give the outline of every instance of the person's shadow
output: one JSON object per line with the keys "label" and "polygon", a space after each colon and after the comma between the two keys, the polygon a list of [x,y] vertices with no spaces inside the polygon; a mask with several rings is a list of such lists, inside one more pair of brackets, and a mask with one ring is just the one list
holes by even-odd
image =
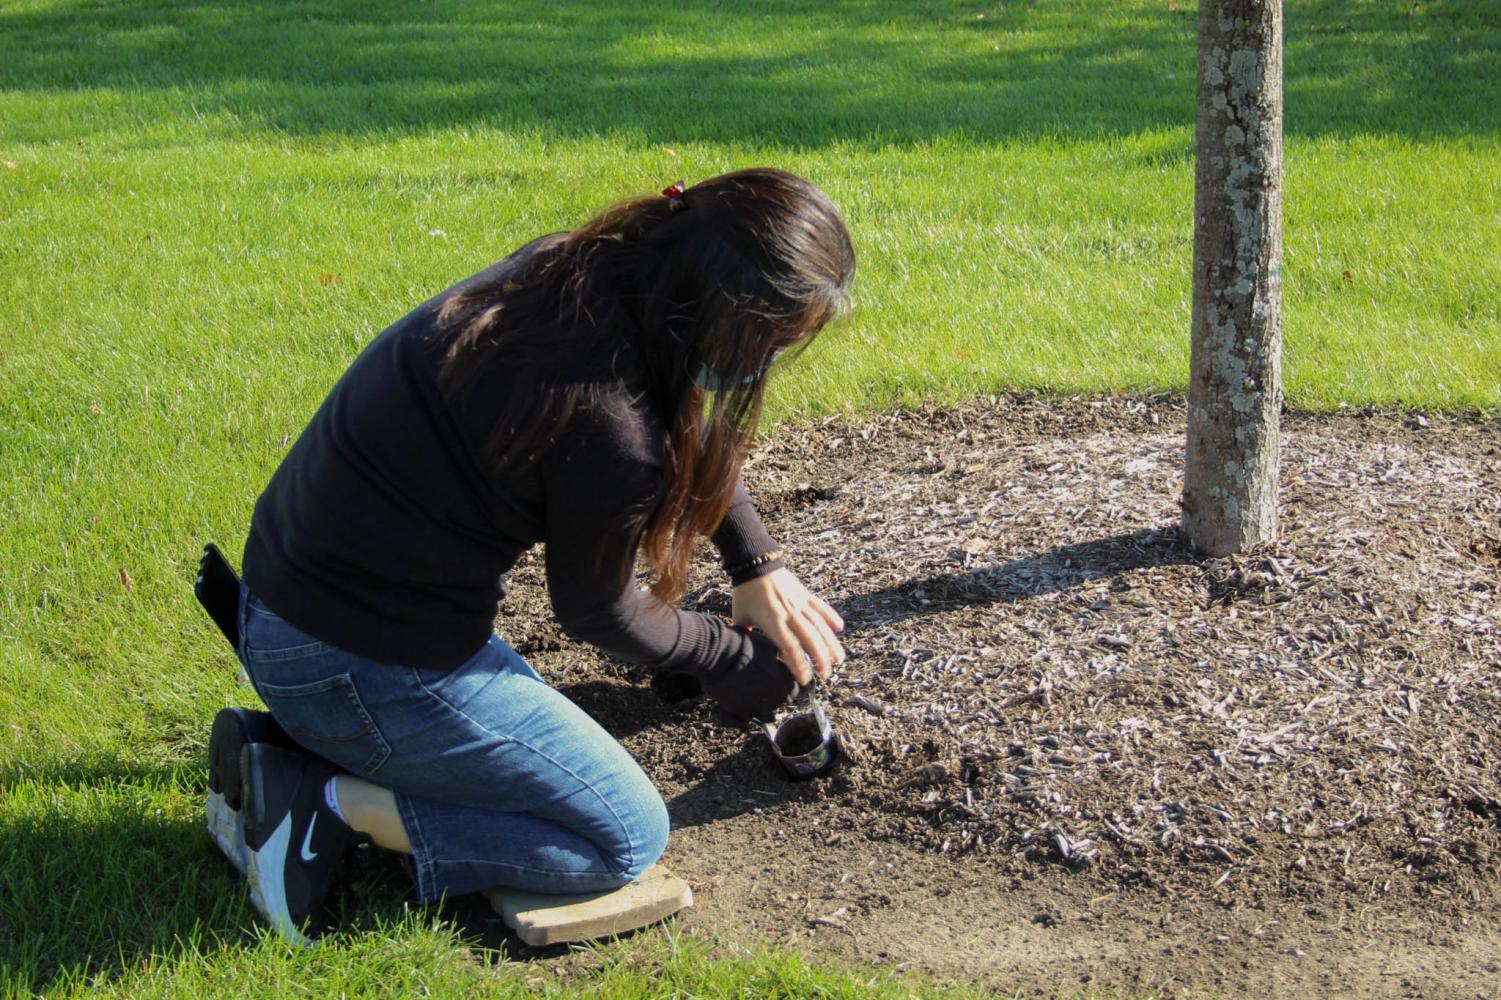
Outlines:
{"label": "person's shadow", "polygon": [[207,771],[204,760],[158,763],[93,752],[68,760],[37,760],[0,774],[0,791],[12,801],[0,821],[0,963],[8,967],[11,985],[26,993],[43,991],[59,980],[82,974],[103,983],[151,958],[189,948],[206,951],[227,945],[249,947],[256,941],[256,925],[243,880],[211,844],[200,812],[185,816],[167,806],[170,791],[186,791],[200,804],[206,791]]}
{"label": "person's shadow", "polygon": [[721,726],[744,733],[738,744],[708,767],[694,772],[690,788],[672,797],[668,803],[673,829],[696,826],[741,814],[797,795],[759,730],[718,715],[696,684],[682,683],[670,676],[666,683],[654,683],[658,678],[644,679],[636,683],[593,680],[560,686],[558,690],[576,703],[616,738],[625,738],[651,728],[669,730],[686,718],[701,719],[706,709]]}
{"label": "person's shadow", "polygon": [[590,680],[557,685],[557,690],[580,708],[617,739],[625,739],[645,730],[668,726],[681,714],[681,706],[660,696],[645,679],[623,677],[620,681]]}
{"label": "person's shadow", "polygon": [[[106,985],[163,956],[253,950],[268,930],[253,909],[245,880],[213,844],[205,828],[202,807],[208,789],[206,755],[173,762],[143,761],[109,753],[87,752],[69,759],[33,760],[0,771],[0,793],[10,800],[0,819],[0,979],[18,995],[31,995],[85,976],[91,984]],[[371,847],[352,850],[345,874],[329,901],[340,936],[383,931],[413,894],[398,855]],[[482,895],[432,910],[435,917],[449,917],[486,905]],[[513,939],[506,947],[511,955],[526,947]],[[185,812],[177,806],[185,797],[195,805]]]}

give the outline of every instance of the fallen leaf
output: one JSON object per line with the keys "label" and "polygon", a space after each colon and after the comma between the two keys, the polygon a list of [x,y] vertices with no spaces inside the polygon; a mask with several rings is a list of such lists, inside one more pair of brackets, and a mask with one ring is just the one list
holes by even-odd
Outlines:
{"label": "fallen leaf", "polygon": [[971,352],[964,350],[956,350],[955,356],[961,359],[967,359],[971,357]]}
{"label": "fallen leaf", "polygon": [[336,274],[324,272],[319,275],[319,281],[321,286],[328,286],[335,283],[339,280]]}
{"label": "fallen leaf", "polygon": [[13,170],[17,169],[17,165],[16,162],[7,160],[4,164],[6,169]]}
{"label": "fallen leaf", "polygon": [[100,415],[102,411],[101,407],[96,403],[90,405],[89,410],[90,414],[96,416]]}
{"label": "fallen leaf", "polygon": [[126,569],[119,567],[118,572],[120,583],[128,590],[133,589],[133,579]]}
{"label": "fallen leaf", "polygon": [[1353,283],[1353,274],[1348,270],[1346,270],[1341,273],[1343,278],[1347,283]]}

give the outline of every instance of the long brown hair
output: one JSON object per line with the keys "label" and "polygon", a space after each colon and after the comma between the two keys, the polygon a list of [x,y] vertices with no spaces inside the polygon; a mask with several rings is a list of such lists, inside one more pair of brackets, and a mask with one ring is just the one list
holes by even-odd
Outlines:
{"label": "long brown hair", "polygon": [[[639,521],[639,550],[654,573],[653,592],[666,601],[680,598],[697,538],[714,533],[724,519],[738,469],[760,418],[768,361],[779,351],[804,348],[824,325],[847,310],[855,257],[847,228],[835,205],[812,183],[784,171],[762,168],[727,173],[672,194],[636,197],[609,208],[577,228],[540,244],[522,266],[501,279],[468,287],[443,304],[439,323],[454,330],[440,376],[445,393],[456,399],[479,389],[492,366],[503,366],[538,393],[501,402],[494,434],[485,445],[487,460],[501,467],[532,460],[562,434],[575,409],[600,399],[613,370],[600,359],[614,358],[630,338],[639,352],[646,393],[667,428],[663,451],[668,483],[659,501]],[[624,581],[630,564],[614,568]]]}

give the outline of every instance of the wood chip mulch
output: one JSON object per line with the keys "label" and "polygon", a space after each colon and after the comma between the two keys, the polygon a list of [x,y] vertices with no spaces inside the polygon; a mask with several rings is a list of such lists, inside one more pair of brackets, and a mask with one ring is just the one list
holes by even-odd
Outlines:
{"label": "wood chip mulch", "polygon": [[[995,398],[963,406],[785,426],[766,436],[747,466],[747,482],[797,574],[845,615],[850,659],[827,694],[848,758],[830,780],[804,785],[782,784],[765,753],[742,751],[750,737],[714,727],[702,701],[644,710],[630,671],[549,633],[537,559],[522,563],[500,629],[622,738],[672,799],[675,822],[707,822],[737,787],[773,789],[787,821],[816,822],[824,838],[915,843],[1016,879],[1039,866],[1067,866],[1123,883],[1230,899],[1350,897],[1474,901],[1497,886],[1501,830],[1501,421],[1401,414],[1287,415],[1284,423],[1280,540],[1247,557],[1200,559],[1177,530],[1185,426],[1181,398]],[[706,555],[689,606],[725,613],[730,593]],[[710,780],[726,791],[706,797],[692,791]]]}

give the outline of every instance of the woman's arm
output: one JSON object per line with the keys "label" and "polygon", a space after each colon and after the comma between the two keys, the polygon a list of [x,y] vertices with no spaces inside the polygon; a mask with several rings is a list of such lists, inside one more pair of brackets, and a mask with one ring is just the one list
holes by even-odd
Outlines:
{"label": "woman's arm", "polygon": [[549,593],[560,624],[571,635],[628,662],[675,670],[697,677],[707,692],[730,713],[750,717],[767,716],[793,692],[794,675],[779,659],[778,648],[768,637],[748,635],[709,615],[672,608],[637,587],[632,570],[637,543],[635,514],[660,491],[662,473],[632,439],[618,437],[615,424],[579,413],[569,428],[569,439],[544,460],[545,554]]}
{"label": "woman's arm", "polygon": [[785,565],[782,553],[763,524],[742,481],[737,479],[732,500],[724,521],[712,538],[733,585],[733,623],[760,630],[779,647],[781,657],[800,684],[809,684],[815,671],[819,677],[825,677],[847,657],[836,633],[843,632],[844,622],[829,604],[811,593]]}

